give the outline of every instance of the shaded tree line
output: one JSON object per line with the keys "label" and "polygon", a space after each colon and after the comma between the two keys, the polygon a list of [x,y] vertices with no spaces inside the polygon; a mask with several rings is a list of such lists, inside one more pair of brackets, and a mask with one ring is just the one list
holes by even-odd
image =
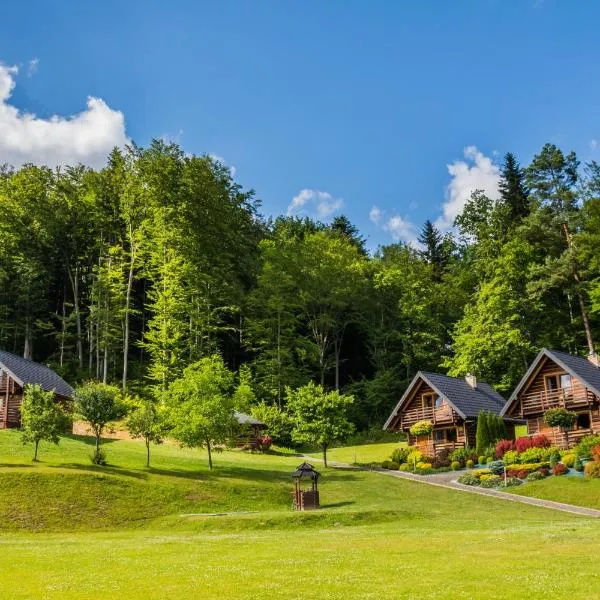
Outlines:
{"label": "shaded tree line", "polygon": [[79,166],[56,169],[26,165],[17,170],[5,165],[0,170],[0,348],[52,365],[72,383],[93,379],[158,399],[190,364],[218,353],[244,386],[247,405],[285,408],[287,388],[296,389],[312,381],[328,389],[338,389],[353,395],[352,419],[360,430],[381,424],[417,370],[444,370],[457,377],[471,371],[507,393],[540,347],[547,346],[578,353],[593,352],[600,308],[600,165],[594,162],[581,166],[576,156],[548,143],[524,169],[511,153],[504,157],[497,200],[476,189],[449,234],[443,234],[429,221],[424,224],[416,248],[399,242],[381,247],[371,256],[359,231],[342,215],[326,225],[307,218],[263,219],[256,196],[233,180],[228,169],[208,156],[189,156],[177,145],[155,140],[148,148],[115,149],[99,172]]}

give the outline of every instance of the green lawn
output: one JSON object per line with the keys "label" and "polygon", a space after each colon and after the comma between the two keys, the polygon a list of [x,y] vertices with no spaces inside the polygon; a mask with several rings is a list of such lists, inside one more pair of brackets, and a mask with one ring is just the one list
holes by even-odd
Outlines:
{"label": "green lawn", "polygon": [[581,477],[571,477],[562,476],[558,477],[550,477],[546,479],[535,482],[528,483],[517,488],[510,488],[507,490],[517,494],[587,507],[600,509],[600,480]]}
{"label": "green lawn", "polygon": [[[431,598],[526,598],[543,594],[545,598],[600,598],[600,576],[596,569],[600,522],[576,516],[435,487],[370,472],[323,469],[321,488],[323,509],[310,514],[290,511],[291,472],[301,459],[287,455],[253,455],[230,451],[215,456],[215,470],[209,474],[203,453],[165,445],[156,449],[151,470],[145,470],[142,444],[117,440],[105,446],[111,466],[104,469],[89,465],[90,446],[80,439],[63,439],[58,449],[42,448],[43,464],[30,463],[30,448],[21,446],[16,433],[0,431],[0,546],[3,562],[0,598],[144,598],[251,598],[267,596],[274,599]],[[237,512],[222,516],[180,516],[184,513]]]}
{"label": "green lawn", "polygon": [[[394,449],[401,446],[406,446],[406,442],[388,442],[384,443],[367,444],[349,447],[331,448],[327,453],[328,461],[352,464],[369,464],[375,462],[381,462],[389,458]],[[310,455],[320,460],[323,454],[318,452]]]}

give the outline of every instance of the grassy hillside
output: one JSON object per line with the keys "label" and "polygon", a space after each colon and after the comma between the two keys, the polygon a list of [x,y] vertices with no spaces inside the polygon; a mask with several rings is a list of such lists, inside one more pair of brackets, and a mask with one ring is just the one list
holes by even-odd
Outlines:
{"label": "grassy hillside", "polygon": [[[3,562],[2,598],[36,598],[249,598],[266,594],[273,598],[379,598],[383,597],[432,598],[526,598],[542,594],[547,598],[593,598],[600,584],[595,562],[600,538],[600,523],[576,516],[430,486],[368,472],[324,469],[321,487],[323,509],[313,513],[295,513],[290,510],[291,472],[301,459],[287,455],[251,455],[234,451],[217,455],[215,471],[209,473],[202,453],[165,445],[155,450],[153,469],[145,470],[142,444],[120,440],[106,445],[110,467],[91,467],[88,458],[90,447],[83,439],[64,439],[58,449],[43,448],[41,464],[30,463],[30,449],[22,447],[15,432],[0,431],[0,548],[11,559]],[[181,516],[190,513],[227,513],[223,516]],[[554,565],[561,565],[559,577]]]}

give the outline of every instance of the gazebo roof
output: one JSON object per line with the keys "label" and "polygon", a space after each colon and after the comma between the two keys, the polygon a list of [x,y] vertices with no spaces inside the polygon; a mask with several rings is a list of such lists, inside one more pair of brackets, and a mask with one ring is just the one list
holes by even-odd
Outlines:
{"label": "gazebo roof", "polygon": [[304,461],[302,464],[298,466],[296,471],[292,475],[293,478],[308,478],[316,480],[320,477],[320,473],[315,470],[312,465]]}

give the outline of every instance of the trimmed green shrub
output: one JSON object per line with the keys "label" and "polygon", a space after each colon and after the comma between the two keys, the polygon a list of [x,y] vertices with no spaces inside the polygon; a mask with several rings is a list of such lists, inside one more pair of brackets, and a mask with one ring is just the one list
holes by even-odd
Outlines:
{"label": "trimmed green shrub", "polygon": [[415,423],[411,426],[409,430],[411,434],[418,437],[430,435],[433,429],[433,425],[430,421],[426,420],[422,420]]}
{"label": "trimmed green shrub", "polygon": [[577,472],[583,472],[584,470],[584,466],[580,458],[578,457],[576,457],[573,467]]}
{"label": "trimmed green shrub", "polygon": [[391,460],[386,460],[382,462],[382,468],[389,470],[398,470],[400,465],[396,462]]}
{"label": "trimmed green shrub", "polygon": [[595,434],[593,435],[584,436],[575,447],[576,455],[581,459],[592,459],[592,451],[594,447],[600,444],[600,434]]}
{"label": "trimmed green shrub", "polygon": [[433,469],[432,468],[432,463],[426,462],[418,462],[416,466],[417,470],[425,471]]}
{"label": "trimmed green shrub", "polygon": [[480,482],[479,478],[475,477],[471,474],[467,473],[462,475],[457,479],[458,483],[465,485],[475,486],[479,486]]}
{"label": "trimmed green shrub", "polygon": [[478,464],[483,465],[487,464],[486,463],[486,457],[482,455],[481,454],[478,458]]}
{"label": "trimmed green shrub", "polygon": [[477,461],[477,454],[475,450],[466,446],[465,448],[458,448],[452,451],[449,456],[450,461],[457,461],[464,465],[468,460]]}
{"label": "trimmed green shrub", "polygon": [[399,471],[406,472],[408,472],[412,470],[412,466],[411,465],[407,463],[402,463],[404,464],[399,465]]}
{"label": "trimmed green shrub", "polygon": [[493,488],[497,487],[501,484],[503,480],[500,476],[496,475],[485,475],[480,478],[480,486],[483,488]]}
{"label": "trimmed green shrub", "polygon": [[505,452],[503,459],[504,463],[508,466],[509,465],[515,464],[520,462],[520,456],[518,451],[514,450],[508,450],[510,451]]}
{"label": "trimmed green shrub", "polygon": [[495,459],[491,456],[487,456],[485,460],[485,464],[489,466],[490,463],[494,462]]}
{"label": "trimmed green shrub", "polygon": [[412,449],[408,455],[405,462],[409,465],[411,469],[415,468],[417,463],[422,462],[424,457],[423,453],[416,449]]}
{"label": "trimmed green shrub", "polygon": [[561,462],[570,468],[573,468],[576,460],[576,455],[572,453],[567,453],[569,454],[564,454],[561,459]]}
{"label": "trimmed green shrub", "polygon": [[564,408],[556,408],[548,410],[544,413],[544,419],[549,426],[554,427],[559,427],[565,429],[571,428],[577,419],[577,415],[575,412],[569,411]]}
{"label": "trimmed green shrub", "polygon": [[391,459],[395,462],[399,464],[399,465],[405,463],[411,451],[408,447],[398,447],[392,452]]}
{"label": "trimmed green shrub", "polygon": [[591,461],[585,464],[584,470],[585,476],[591,478],[600,478],[600,461]]}
{"label": "trimmed green shrub", "polygon": [[503,461],[499,460],[489,462],[487,466],[491,473],[497,475],[502,475],[504,472],[504,465]]}
{"label": "trimmed green shrub", "polygon": [[480,478],[486,475],[490,475],[492,474],[490,470],[488,469],[478,469],[472,473],[472,475],[478,478]]}
{"label": "trimmed green shrub", "polygon": [[519,454],[519,463],[524,464],[533,463],[537,463],[549,460],[550,454],[549,449],[547,448],[532,447],[525,450]]}
{"label": "trimmed green shrub", "polygon": [[538,471],[534,471],[534,472],[529,473],[526,478],[526,481],[529,482],[541,480],[545,478],[545,476],[542,472]]}
{"label": "trimmed green shrub", "polygon": [[453,471],[456,471],[460,469],[461,467],[461,463],[458,461],[453,461],[450,466]]}
{"label": "trimmed green shrub", "polygon": [[467,460],[466,463],[466,468],[473,469],[475,464],[473,460]]}
{"label": "trimmed green shrub", "polygon": [[502,484],[506,487],[515,487],[523,484],[523,482],[521,479],[514,477],[508,477]]}

